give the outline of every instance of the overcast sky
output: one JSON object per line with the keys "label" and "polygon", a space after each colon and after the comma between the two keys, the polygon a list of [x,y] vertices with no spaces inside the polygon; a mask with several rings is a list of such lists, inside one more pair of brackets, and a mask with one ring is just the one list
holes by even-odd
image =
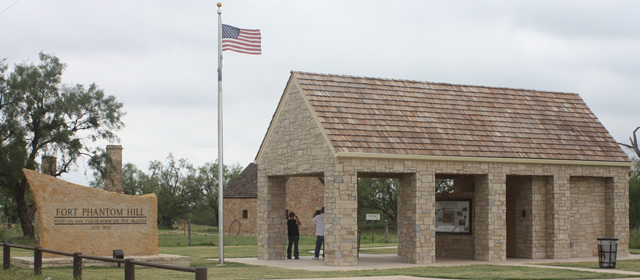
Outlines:
{"label": "overcast sky", "polygon": [[[224,163],[246,165],[253,161],[292,70],[337,74],[578,93],[617,141],[626,143],[640,121],[640,1],[344,1],[299,1],[234,0],[223,2],[223,22],[241,28],[261,29],[263,55],[258,56],[224,52]],[[63,76],[65,83],[96,84],[124,104],[126,128],[118,133],[124,149],[123,159],[146,171],[151,160],[164,161],[171,152],[177,158],[186,158],[197,167],[217,159],[217,26],[216,0],[111,0],[107,1],[61,0],[0,0],[0,17],[0,59],[5,57],[10,65],[28,60],[37,63],[39,51],[57,55],[68,66]],[[83,175],[84,166],[79,166],[78,172],[62,177],[72,182],[85,185],[90,179]]]}

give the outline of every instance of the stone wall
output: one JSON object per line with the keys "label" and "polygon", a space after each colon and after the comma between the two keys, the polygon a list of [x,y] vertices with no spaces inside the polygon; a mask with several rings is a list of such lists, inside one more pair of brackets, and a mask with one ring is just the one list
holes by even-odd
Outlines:
{"label": "stone wall", "polygon": [[53,156],[42,156],[41,173],[53,176],[57,173],[57,158]]}
{"label": "stone wall", "polygon": [[[322,176],[326,166],[333,166],[332,153],[310,110],[302,110],[306,107],[305,102],[294,83],[284,96],[263,147],[259,156],[258,167],[258,258],[263,259],[284,259],[286,247],[286,220],[282,217],[286,216],[286,178],[291,175],[306,176]],[[325,188],[330,188],[329,182],[333,180],[332,175],[324,172],[325,182]],[[329,215],[325,215],[325,221],[329,220]],[[324,197],[326,202],[327,194],[327,190]],[[326,230],[331,228],[327,225]]]}
{"label": "stone wall", "polygon": [[[542,166],[534,164],[499,164],[378,159],[340,159],[340,165],[346,172],[341,174],[374,173],[382,174],[388,173],[390,177],[398,177],[402,170],[415,172],[421,176],[402,175],[399,193],[399,253],[407,262],[418,263],[433,262],[428,251],[434,248],[436,256],[446,256],[484,260],[506,260],[507,232],[506,215],[507,189],[509,184],[514,184],[516,205],[516,258],[564,258],[591,255],[598,234],[620,239],[619,252],[621,256],[628,254],[628,227],[620,217],[628,216],[628,210],[624,206],[628,204],[628,194],[623,183],[627,178],[628,169],[624,167],[573,166],[555,165]],[[428,208],[420,209],[420,205],[430,205],[428,196],[434,197],[435,178],[440,172],[447,174],[462,174],[475,173],[475,192],[462,192],[438,195],[438,197],[460,198],[472,196],[474,213],[473,230],[472,236],[435,234],[436,243],[433,247],[429,228],[433,227],[428,216],[421,218],[415,215],[429,213]],[[328,191],[335,203],[327,202],[329,216],[335,225],[340,225],[339,233],[344,241],[357,226],[347,227],[342,218],[349,213],[355,213],[357,205],[344,200],[350,192]],[[572,202],[573,187],[568,183],[574,178],[595,176],[603,176],[584,183],[599,194],[583,201]],[[612,223],[586,222],[589,218],[578,215],[584,206],[601,212],[597,217],[611,217]],[[334,186],[340,183],[345,190],[356,187],[357,176],[349,175],[349,184],[345,184],[345,176],[339,179],[334,176]],[[588,246],[581,252],[572,253],[571,242],[576,246]],[[341,254],[344,260],[344,252],[349,250],[350,243],[342,241]],[[586,234],[581,238],[585,222],[594,232]],[[327,235],[327,247],[338,238]],[[523,176],[508,184],[510,176]],[[603,201],[607,201],[604,207],[614,215],[602,210]],[[601,186],[610,186],[605,193]],[[418,190],[423,188],[427,191],[421,194]],[[425,173],[427,169],[439,172]],[[419,188],[414,182],[423,182]],[[417,227],[425,230],[415,231]],[[349,265],[344,262],[340,265]]]}
{"label": "stone wall", "polygon": [[324,183],[317,177],[291,177],[287,180],[286,189],[286,203],[287,211],[296,213],[301,222],[299,229],[301,235],[315,235],[315,225],[311,220],[316,209],[319,210],[324,206]]}
{"label": "stone wall", "polygon": [[[257,231],[257,198],[224,198],[224,220],[225,226],[224,233],[234,235],[255,235]],[[242,215],[245,210],[246,212],[246,218]]]}
{"label": "stone wall", "polygon": [[606,201],[605,178],[583,177],[571,177],[570,183],[571,189],[571,202],[572,206],[570,211],[571,223],[571,233],[570,237],[571,245],[571,257],[584,257],[597,256],[598,252],[596,240],[599,238],[609,238],[607,233],[606,224]]}
{"label": "stone wall", "polygon": [[[475,242],[473,233],[474,231],[472,224],[471,234],[459,234],[437,233],[436,236],[436,257],[447,257],[469,259],[475,259]],[[473,174],[454,178],[454,189],[452,193],[436,193],[436,200],[473,200],[474,196],[475,178]],[[475,205],[472,201],[472,215],[476,214],[474,210]],[[436,178],[438,178],[439,174],[436,174]],[[471,222],[475,221],[474,217]]]}
{"label": "stone wall", "polygon": [[[322,208],[324,199],[324,184],[316,177],[289,177],[286,184],[286,211],[294,211],[301,221],[300,230],[300,235],[315,235],[315,224],[311,221],[314,211]],[[225,234],[253,235],[257,235],[257,198],[225,198],[224,202]],[[247,211],[247,216],[245,219],[242,211]]]}
{"label": "stone wall", "polygon": [[106,152],[109,158],[107,163],[106,170],[105,183],[104,190],[119,193],[123,193],[123,185],[122,181],[123,167],[123,153],[122,155],[123,147],[120,145],[107,145]]}
{"label": "stone wall", "polygon": [[[70,183],[44,174],[29,170],[23,169],[24,174],[31,188],[39,217],[40,245],[47,249],[68,252],[81,252],[86,255],[101,256],[111,256],[115,249],[122,249],[125,256],[136,255],[158,255],[157,214],[157,199],[154,193],[136,196],[115,193]],[[56,255],[47,254],[42,255],[46,258]]]}
{"label": "stone wall", "polygon": [[547,255],[550,250],[546,249],[552,246],[550,239],[552,236],[547,234],[548,227],[552,226],[552,218],[548,209],[551,209],[550,196],[551,198],[551,187],[553,182],[553,178],[549,176],[532,176],[531,185],[531,213],[528,214],[531,219],[531,258],[536,259],[547,258],[551,258],[551,255]]}
{"label": "stone wall", "polygon": [[[532,245],[533,239],[533,220],[532,189],[532,176],[507,176],[507,201],[512,200],[513,209],[507,208],[507,211],[514,211],[511,213],[507,212],[507,257],[522,258],[533,258],[533,249]],[[508,240],[511,236],[515,240]],[[510,235],[509,231],[514,231]],[[511,251],[509,247],[513,248]]]}

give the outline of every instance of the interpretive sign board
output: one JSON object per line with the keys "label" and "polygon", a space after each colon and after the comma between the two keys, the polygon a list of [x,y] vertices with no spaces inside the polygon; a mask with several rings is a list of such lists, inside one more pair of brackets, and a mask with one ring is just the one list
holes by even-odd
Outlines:
{"label": "interpretive sign board", "polygon": [[436,233],[455,233],[470,234],[472,222],[471,221],[471,200],[441,200],[436,202]]}
{"label": "interpretive sign board", "polygon": [[40,247],[47,249],[68,252],[81,252],[86,255],[103,256],[112,256],[113,250],[118,249],[123,250],[125,256],[138,255],[158,255],[157,216],[157,199],[155,194],[136,196],[121,194],[88,187],[67,182],[48,175],[42,174],[31,170],[23,169],[32,191],[39,219],[40,235]]}

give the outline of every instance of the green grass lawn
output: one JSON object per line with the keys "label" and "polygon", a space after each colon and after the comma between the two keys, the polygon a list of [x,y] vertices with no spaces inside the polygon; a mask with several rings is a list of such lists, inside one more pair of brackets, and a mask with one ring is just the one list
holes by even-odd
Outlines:
{"label": "green grass lawn", "polygon": [[[616,260],[616,269],[618,270],[631,271],[640,272],[640,260]],[[599,264],[596,260],[592,262],[581,262],[553,263],[548,265],[556,266],[575,267],[583,268],[599,269]]]}
{"label": "green grass lawn", "polygon": [[[230,259],[238,257],[257,257],[257,240],[255,236],[225,236],[225,266],[219,266],[217,261],[207,260],[218,257],[219,252],[217,231],[213,227],[199,226],[192,226],[193,232],[191,242],[192,246],[187,246],[188,238],[182,231],[170,230],[159,230],[160,252],[164,253],[190,256],[192,267],[206,266],[208,270],[208,279],[276,279],[301,278],[355,277],[405,275],[409,276],[457,279],[593,279],[624,278],[629,276],[607,273],[606,269],[601,273],[582,272],[559,269],[485,265],[457,266],[453,269],[449,267],[430,267],[376,270],[354,271],[333,271],[313,272],[270,267],[264,267],[233,263]],[[42,276],[33,276],[32,269],[20,269],[13,267],[9,270],[0,272],[0,280],[40,280],[71,279],[72,267],[56,268],[44,268]],[[194,274],[190,273],[151,268],[136,267],[136,279],[194,279]],[[123,268],[87,267],[83,269],[83,279],[123,279]],[[393,242],[384,243],[384,237],[376,234],[374,239],[376,243],[371,243],[370,232],[367,242],[361,243],[361,248],[389,247],[398,245],[394,235]],[[315,236],[302,236],[300,242],[300,252],[302,256],[311,256],[315,243]],[[640,267],[640,260],[633,261],[618,261],[618,270],[628,269],[635,271]],[[397,248],[378,248],[376,249],[363,249],[360,253],[397,253]],[[21,240],[18,232],[10,238],[11,242],[32,246],[38,244],[32,241]],[[13,248],[11,252],[11,256],[33,256],[32,251]],[[585,263],[585,267],[597,267],[597,263]],[[575,262],[567,265],[576,266]]]}
{"label": "green grass lawn", "polygon": [[[457,279],[608,279],[625,277],[618,274],[582,272],[568,270],[505,266],[480,265],[449,267],[408,268],[398,269],[374,270],[340,272],[332,271],[312,272],[269,267],[259,267],[230,262],[225,262],[225,266],[218,266],[213,262],[209,262],[205,265],[208,269],[208,279],[272,279],[305,278],[352,277],[382,276],[405,275],[409,276]],[[0,274],[3,279],[11,280],[42,279],[69,279],[72,274],[71,268],[45,268],[41,276],[34,277],[31,270],[13,268]],[[160,280],[181,279],[194,279],[193,274],[189,273],[149,268],[136,268],[136,279],[156,279]],[[84,279],[106,280],[123,278],[123,268],[110,268],[87,267],[82,270]]]}

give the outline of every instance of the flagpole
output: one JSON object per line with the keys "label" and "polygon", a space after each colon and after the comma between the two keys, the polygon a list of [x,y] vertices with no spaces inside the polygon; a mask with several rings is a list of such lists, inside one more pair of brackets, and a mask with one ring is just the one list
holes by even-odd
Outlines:
{"label": "flagpole", "polygon": [[224,223],[223,182],[224,184],[223,175],[223,118],[222,95],[222,62],[223,58],[222,53],[222,24],[221,15],[222,11],[221,8],[222,4],[218,1],[217,5],[218,23],[218,223],[219,245],[219,265],[224,265]]}

